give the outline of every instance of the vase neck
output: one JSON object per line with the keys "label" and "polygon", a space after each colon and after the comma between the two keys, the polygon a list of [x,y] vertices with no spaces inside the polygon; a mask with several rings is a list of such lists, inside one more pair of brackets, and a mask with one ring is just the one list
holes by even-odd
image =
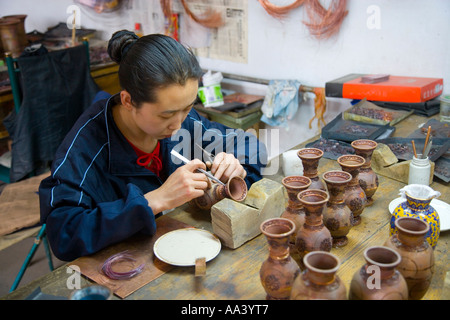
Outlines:
{"label": "vase neck", "polygon": [[337,184],[327,183],[327,185],[329,193],[329,198],[330,196],[329,202],[332,203],[336,204],[343,203],[345,198],[345,188],[347,184]]}
{"label": "vase neck", "polygon": [[360,167],[355,168],[351,167],[342,167],[342,170],[351,174],[352,177],[347,186],[352,186],[359,185],[359,177]]}
{"label": "vase neck", "polygon": [[323,218],[322,211],[318,212],[309,212],[307,208],[305,208],[305,223],[312,226],[315,226],[323,224]]}
{"label": "vase neck", "polygon": [[297,196],[299,192],[300,191],[291,191],[289,190],[287,191],[288,195],[288,205],[287,209],[291,212],[295,212],[303,208],[303,207],[302,203],[298,200]]}
{"label": "vase neck", "polygon": [[417,199],[407,196],[406,199],[407,206],[413,211],[426,211],[429,209],[430,203],[432,199]]}
{"label": "vase neck", "polygon": [[416,247],[420,246],[424,243],[425,239],[424,235],[419,235],[413,234],[399,230],[397,236],[399,241],[403,244],[412,247]]}
{"label": "vase neck", "polygon": [[372,275],[376,278],[377,274],[379,275],[381,280],[389,279],[390,278],[394,275],[396,270],[395,267],[387,267],[381,266],[377,264],[373,264],[367,263],[365,267],[367,273]]}
{"label": "vase neck", "polygon": [[302,159],[302,163],[303,165],[304,171],[303,175],[311,179],[318,177],[318,169],[319,159],[310,159],[306,160]]}
{"label": "vase neck", "polygon": [[424,242],[426,242],[425,238],[430,229],[428,223],[422,220],[411,217],[401,217],[395,221],[395,225],[397,228],[397,240],[402,244],[409,247],[416,248],[423,246]]}
{"label": "vase neck", "polygon": [[361,168],[369,168],[371,167],[371,163],[372,151],[368,152],[356,152],[356,154],[364,158],[365,162],[362,166]]}
{"label": "vase neck", "polygon": [[317,272],[307,269],[306,270],[306,275],[309,280],[315,284],[320,285],[328,285],[334,282],[335,280],[335,273],[325,272]]}
{"label": "vase neck", "polygon": [[350,186],[359,185],[359,174],[360,170],[359,169],[355,169],[350,172],[352,176],[352,178],[350,182],[347,184]]}
{"label": "vase neck", "polygon": [[289,241],[289,237],[277,238],[275,238],[267,237],[269,245],[269,255],[272,259],[277,260],[281,260],[286,259],[290,256]]}
{"label": "vase neck", "polygon": [[300,214],[298,213],[303,212],[303,205],[301,203],[289,202],[288,201],[288,206],[286,208],[287,211],[291,213],[293,213]]}

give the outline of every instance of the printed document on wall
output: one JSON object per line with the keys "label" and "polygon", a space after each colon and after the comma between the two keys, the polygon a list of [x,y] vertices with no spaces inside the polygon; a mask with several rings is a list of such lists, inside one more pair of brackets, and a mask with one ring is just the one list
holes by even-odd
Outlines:
{"label": "printed document on wall", "polygon": [[248,4],[247,0],[209,0],[207,1],[197,0],[188,1],[190,10],[200,17],[204,13],[208,11],[208,9],[220,12],[225,23],[221,27],[213,29],[209,29],[210,35],[209,47],[198,47],[194,49],[195,54],[201,57],[224,60],[241,63],[247,63],[248,53]]}

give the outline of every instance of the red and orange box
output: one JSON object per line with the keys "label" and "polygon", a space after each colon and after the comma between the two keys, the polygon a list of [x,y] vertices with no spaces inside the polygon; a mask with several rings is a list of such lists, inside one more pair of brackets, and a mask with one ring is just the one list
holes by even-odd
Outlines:
{"label": "red and orange box", "polygon": [[[326,97],[334,97],[354,99],[365,99],[375,101],[400,102],[407,103],[419,103],[427,101],[441,95],[443,90],[443,78],[432,78],[384,75],[380,77],[378,82],[376,75],[354,74],[350,74],[332,81],[327,82],[325,86]],[[367,79],[376,79],[373,81],[367,81]]]}

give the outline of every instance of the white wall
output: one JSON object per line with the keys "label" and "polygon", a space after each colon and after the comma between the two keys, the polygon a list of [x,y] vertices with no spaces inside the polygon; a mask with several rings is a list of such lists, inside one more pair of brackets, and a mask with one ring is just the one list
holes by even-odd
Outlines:
{"label": "white wall", "polygon": [[[431,77],[444,78],[444,92],[450,92],[450,0],[348,0],[348,13],[338,34],[329,40],[318,40],[312,37],[302,22],[306,17],[303,7],[293,10],[284,21],[277,20],[266,13],[257,0],[249,2],[249,56],[247,65],[204,58],[200,58],[202,66],[223,72],[240,74],[263,79],[297,79],[306,85],[323,87],[326,82],[350,73],[385,73],[393,75]],[[314,116],[313,96],[308,96],[308,101],[300,105],[296,117],[290,121],[289,131],[280,128],[280,153],[319,133],[316,125],[311,131],[308,127],[309,119]],[[350,106],[348,99],[328,99],[325,120],[330,121],[338,114]],[[379,9],[379,29],[369,29],[367,25],[373,17],[372,5]],[[274,4],[283,2],[272,0]]]}
{"label": "white wall", "polygon": [[[304,8],[300,7],[291,12],[282,22],[268,15],[257,0],[248,0],[248,23],[249,37],[248,64],[243,64],[205,58],[199,58],[202,68],[263,79],[297,79],[305,85],[323,87],[326,81],[334,79],[349,73],[386,73],[394,75],[432,77],[444,78],[444,92],[450,93],[450,0],[348,0],[348,13],[338,34],[329,40],[318,40],[312,37],[302,22],[306,17]],[[49,0],[45,1],[19,0],[12,1],[0,0],[0,15],[17,14],[28,14],[25,26],[27,32],[36,29],[44,33],[47,28],[67,20],[66,8],[75,2],[68,0]],[[152,24],[152,15],[143,8],[153,6],[158,10],[159,1],[135,0],[134,9],[120,14],[96,15],[86,10],[82,10],[82,27],[101,30],[100,35],[105,40],[109,38],[113,31],[124,28],[133,28],[133,23],[139,21],[148,26]],[[315,125],[311,131],[308,127],[309,119],[314,115],[313,96],[307,94],[307,102],[301,103],[295,118],[289,122],[289,131],[280,127],[280,141],[279,152],[283,152],[317,133],[318,129]],[[325,119],[330,122],[335,115],[349,107],[349,101],[345,99],[328,99]],[[379,10],[379,27],[371,30],[367,25],[374,16],[371,5]],[[286,0],[270,0],[275,4],[285,4],[291,2]],[[330,0],[323,0],[325,5]]]}
{"label": "white wall", "polygon": [[[200,58],[204,66],[232,73],[237,73],[264,79],[283,78],[294,78],[314,86],[323,86],[326,81],[337,78],[348,73],[384,73],[402,75],[448,78],[444,84],[446,91],[450,92],[450,36],[450,0],[348,0],[348,15],[345,19],[338,35],[330,40],[320,41],[310,36],[308,30],[301,22],[305,17],[305,10],[301,7],[292,11],[285,21],[280,21],[268,15],[257,1],[249,1],[249,58],[246,65]],[[371,15],[366,12],[371,5],[376,5],[380,10],[380,28],[370,30],[367,26],[367,21]],[[270,1],[276,4],[276,0]]]}

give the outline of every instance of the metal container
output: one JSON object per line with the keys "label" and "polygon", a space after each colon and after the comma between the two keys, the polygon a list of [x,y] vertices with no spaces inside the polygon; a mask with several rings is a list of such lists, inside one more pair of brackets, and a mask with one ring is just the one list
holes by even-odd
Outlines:
{"label": "metal container", "polygon": [[3,48],[4,52],[11,52],[14,59],[20,55],[28,44],[25,31],[24,22],[27,15],[13,15],[11,16],[5,16],[0,19],[0,35]]}

